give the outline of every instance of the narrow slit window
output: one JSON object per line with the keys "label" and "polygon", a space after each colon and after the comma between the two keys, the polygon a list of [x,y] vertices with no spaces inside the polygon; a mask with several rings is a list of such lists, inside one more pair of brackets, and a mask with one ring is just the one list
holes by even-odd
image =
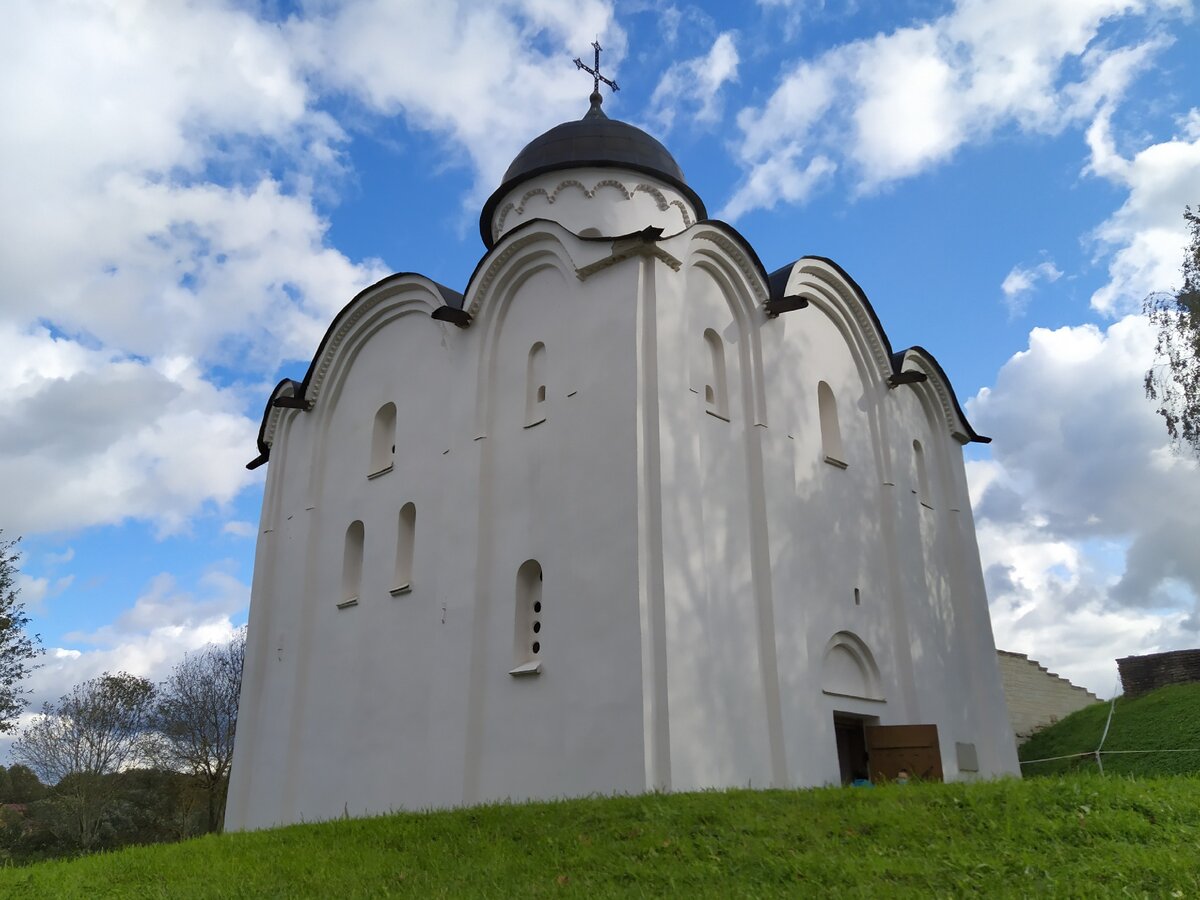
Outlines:
{"label": "narrow slit window", "polygon": [[542,590],[543,584],[543,573],[539,562],[531,559],[523,563],[518,570],[516,582],[514,628],[514,668],[510,670],[510,675],[534,675],[540,673],[544,638]]}
{"label": "narrow slit window", "polygon": [[710,328],[705,330],[704,337],[709,359],[708,378],[704,390],[706,413],[729,422],[729,408],[724,343],[715,330]]}
{"label": "narrow slit window", "polygon": [[393,586],[390,592],[393,597],[408,593],[412,590],[412,577],[416,514],[415,503],[409,502],[401,508],[398,518],[397,542]]}
{"label": "narrow slit window", "polygon": [[529,353],[527,371],[526,410],[525,428],[531,427],[546,421],[546,400],[547,396],[546,375],[546,349],[544,343],[539,341],[533,345]]}
{"label": "narrow slit window", "polygon": [[836,399],[832,390],[826,382],[822,381],[818,383],[818,404],[823,456],[825,461],[841,468],[847,468],[842,442]]}
{"label": "narrow slit window", "polygon": [[927,466],[923,448],[919,440],[913,440],[913,449],[917,480],[917,486],[914,491],[917,495],[922,505],[932,509],[932,502],[930,493]]}
{"label": "narrow slit window", "polygon": [[341,598],[337,605],[339,609],[350,607],[358,604],[361,586],[365,530],[362,521],[356,519],[347,529],[345,537],[341,592]]}
{"label": "narrow slit window", "polygon": [[394,462],[396,425],[396,408],[394,403],[389,402],[380,407],[375,416],[372,437],[370,465],[368,471],[368,478],[380,475],[391,470]]}

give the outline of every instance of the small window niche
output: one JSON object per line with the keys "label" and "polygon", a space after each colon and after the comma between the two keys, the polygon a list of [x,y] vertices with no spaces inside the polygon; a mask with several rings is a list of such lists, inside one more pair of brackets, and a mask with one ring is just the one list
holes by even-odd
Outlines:
{"label": "small window niche", "polygon": [[547,381],[546,376],[546,346],[540,341],[533,345],[529,352],[527,370],[526,409],[525,423],[524,427],[529,428],[542,423],[546,420]]}
{"label": "small window niche", "polygon": [[401,508],[398,518],[397,542],[393,583],[390,593],[393,597],[409,593],[412,589],[412,574],[415,533],[416,512],[414,503],[408,502]]}
{"label": "small window niche", "polygon": [[836,398],[830,386],[822,380],[818,385],[817,393],[823,457],[825,462],[842,469],[847,468],[840,429]]}
{"label": "small window niche", "polygon": [[375,416],[372,435],[371,454],[368,477],[373,478],[384,474],[392,470],[394,461],[396,425],[396,408],[394,403],[389,402],[380,407]]}
{"label": "small window niche", "polygon": [[921,504],[926,507],[932,509],[932,505],[927,467],[924,450],[919,440],[914,440],[912,444],[917,478],[916,493]]}
{"label": "small window niche", "polygon": [[705,409],[708,414],[726,421],[730,420],[724,342],[714,329],[705,329],[704,337],[709,359],[708,378],[704,388]]}
{"label": "small window niche", "polygon": [[538,675],[542,671],[543,617],[542,589],[543,573],[540,564],[535,560],[529,559],[519,567],[516,581],[514,635],[514,666],[508,674],[515,676]]}
{"label": "small window niche", "polygon": [[341,592],[341,599],[337,604],[338,609],[344,609],[358,605],[361,586],[365,529],[362,521],[356,519],[347,529],[345,537]]}

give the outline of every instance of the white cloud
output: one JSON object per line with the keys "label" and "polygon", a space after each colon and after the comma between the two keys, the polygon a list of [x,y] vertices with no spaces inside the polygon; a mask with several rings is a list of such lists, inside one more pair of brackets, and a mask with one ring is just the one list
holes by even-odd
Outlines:
{"label": "white cloud", "polygon": [[254,523],[246,521],[230,521],[225,523],[222,529],[222,533],[241,538],[253,537],[257,531],[257,527]]}
{"label": "white cloud", "polygon": [[1052,283],[1058,280],[1063,274],[1051,261],[1047,260],[1032,267],[1014,266],[1002,282],[1001,286],[1005,305],[1011,317],[1016,317],[1024,313],[1028,305],[1031,294],[1039,282],[1043,281]]}
{"label": "white cloud", "polygon": [[683,112],[692,121],[702,124],[712,124],[721,117],[723,107],[721,89],[728,82],[736,82],[739,59],[734,33],[727,30],[718,35],[707,54],[692,59],[672,64],[662,76],[652,95],[650,102],[650,117],[666,132],[674,126],[676,113]]}
{"label": "white cloud", "polygon": [[764,107],[743,109],[738,121],[742,134],[737,156],[746,174],[725,215],[773,205],[786,180],[809,168],[809,161],[824,158],[844,161],[863,191],[918,173],[950,157],[962,144],[987,137],[1008,122],[1030,132],[1055,133],[1121,95],[1135,75],[1164,44],[1162,37],[1150,36],[1138,43],[1113,48],[1096,40],[1102,26],[1112,19],[1187,9],[1184,0],[1081,0],[1069,4],[1048,0],[1017,4],[961,0],[943,17],[833,48],[813,60],[800,60],[788,69]]}
{"label": "white cloud", "polygon": [[[625,34],[615,21],[611,2],[590,0],[567,4],[544,0],[502,0],[497,4],[455,0],[434,4],[388,0],[365,0],[331,8],[327,14],[290,22],[287,33],[300,58],[322,85],[351,93],[375,112],[391,115],[402,113],[411,125],[445,137],[455,153],[463,153],[477,177],[470,204],[496,187],[507,164],[533,135],[586,112],[587,81],[581,76],[573,77],[563,66],[603,34],[602,72],[617,79],[625,47]],[[405,40],[405,36],[420,33],[420,40]]]}
{"label": "white cloud", "polygon": [[255,478],[243,468],[254,446],[257,423],[242,413],[244,398],[235,390],[219,388],[202,378],[192,363],[182,358],[138,360],[52,336],[45,327],[22,331],[0,324],[0,356],[7,361],[0,380],[7,402],[0,410],[0,494],[6,498],[7,528],[26,534],[114,523],[131,516],[155,521],[162,531],[179,530],[191,515],[210,502],[226,503]]}
{"label": "white cloud", "polygon": [[232,620],[244,612],[249,601],[249,587],[216,566],[201,578],[202,597],[180,591],[173,577],[165,572],[155,577],[131,607],[123,611],[113,623],[91,632],[66,635],[64,646],[48,648],[41,665],[27,681],[32,694],[31,709],[58,698],[76,684],[106,672],[125,671],[159,682],[185,654],[211,643],[227,642],[237,631]]}
{"label": "white cloud", "polygon": [[1171,455],[1164,426],[1142,394],[1142,377],[1153,353],[1154,334],[1145,321],[1134,315],[1114,323],[1104,331],[1092,325],[1031,331],[1029,348],[1013,356],[1002,369],[993,388],[981,392],[968,405],[972,420],[995,438],[990,462],[971,464],[970,475],[982,560],[986,570],[997,646],[1030,654],[1055,670],[1103,694],[1111,690],[1117,656],[1194,646],[1200,636],[1200,562],[1189,543],[1200,507],[1200,470],[1193,461]]}
{"label": "white cloud", "polygon": [[[17,1],[0,14],[0,113],[7,125],[0,132],[0,290],[0,385],[8,401],[0,412],[0,493],[6,501],[9,528],[28,534],[143,518],[174,531],[206,503],[225,503],[252,479],[241,468],[253,449],[254,423],[243,412],[262,403],[212,380],[211,365],[235,362],[246,378],[263,378],[284,358],[310,355],[334,312],[360,288],[385,272],[375,260],[357,264],[326,245],[327,222],[315,207],[308,185],[338,177],[337,147],[344,137],[337,124],[313,107],[314,96],[281,28],[225,3],[126,4]],[[264,176],[272,154],[285,175]]]}
{"label": "white cloud", "polygon": [[1140,307],[1142,300],[1151,292],[1169,290],[1178,285],[1187,234],[1182,214],[1184,206],[1200,204],[1200,123],[1200,110],[1193,109],[1179,121],[1181,136],[1146,147],[1128,159],[1118,152],[1112,133],[1110,113],[1106,110],[1099,115],[1087,133],[1090,152],[1089,171],[1130,191],[1123,205],[1093,232],[1099,249],[1111,253],[1108,283],[1093,294],[1091,304],[1098,311],[1115,316]]}

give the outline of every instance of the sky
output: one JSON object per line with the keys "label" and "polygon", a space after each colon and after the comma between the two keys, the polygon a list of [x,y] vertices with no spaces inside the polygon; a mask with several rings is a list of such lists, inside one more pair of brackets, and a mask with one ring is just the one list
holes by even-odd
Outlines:
{"label": "sky", "polygon": [[1200,646],[1200,472],[1194,459],[1176,454],[1141,388],[1155,336],[1138,312],[1146,294],[1178,286],[1185,239],[1184,204],[1200,204],[1200,25],[1188,0],[884,0],[679,3],[605,0],[223,2],[219,0],[7,0],[0,9],[0,522],[5,539],[22,535],[21,596],[48,651],[29,683],[36,705],[101,672],[123,670],[159,680],[190,650],[228,638],[246,619],[265,469],[247,471],[264,402],[279,377],[301,377],[332,316],[361,288],[394,271],[416,271],[461,291],[481,255],[478,210],[520,148],[548,127],[584,115],[592,82],[570,62],[601,40],[604,72],[620,84],[604,110],[651,132],[669,147],[712,215],[736,226],[771,271],[805,254],[833,257],[867,292],[894,346],[924,345],[942,362],[975,429],[995,440],[965,450],[997,647],[1025,653],[1104,697],[1115,693],[1117,656]]}

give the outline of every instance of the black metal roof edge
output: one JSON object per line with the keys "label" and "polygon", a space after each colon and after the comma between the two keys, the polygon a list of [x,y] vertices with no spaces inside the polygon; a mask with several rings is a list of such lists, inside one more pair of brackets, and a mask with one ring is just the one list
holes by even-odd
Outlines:
{"label": "black metal roof edge", "polygon": [[269,460],[270,448],[265,445],[264,439],[267,419],[280,390],[288,381],[295,385],[294,397],[298,399],[305,398],[317,365],[330,339],[343,319],[354,305],[364,296],[393,281],[408,277],[420,278],[430,283],[446,305],[459,309],[463,307],[464,295],[417,272],[398,272],[389,275],[362,289],[338,311],[326,330],[313,355],[303,380],[299,383],[290,378],[283,378],[269,396],[263,415],[258,436],[259,457],[247,464],[248,469],[257,468]]}
{"label": "black metal roof edge", "polygon": [[976,432],[963,411],[953,385],[935,356],[921,345],[915,345],[893,355],[893,370],[898,373],[906,355],[910,353],[920,354],[934,369],[938,376],[946,386],[955,410],[967,430],[969,441],[986,444],[992,442],[992,438]]}
{"label": "black metal roof edge", "polygon": [[491,220],[501,200],[519,184],[549,172],[591,167],[613,169],[623,169],[649,175],[679,190],[694,206],[698,220],[707,220],[707,209],[702,199],[686,182],[656,168],[631,162],[598,159],[594,160],[573,160],[545,165],[519,174],[501,184],[490,196],[483,206],[480,216],[480,234],[486,249],[490,251],[495,243],[490,234]]}
{"label": "black metal roof edge", "polygon": [[250,470],[255,469],[269,461],[270,453],[270,448],[265,441],[265,433],[267,422],[276,399],[280,396],[285,387],[292,386],[294,396],[299,396],[301,385],[293,379],[285,377],[279,381],[270,394],[264,408],[257,437],[257,447],[260,455],[247,464],[246,468]]}

